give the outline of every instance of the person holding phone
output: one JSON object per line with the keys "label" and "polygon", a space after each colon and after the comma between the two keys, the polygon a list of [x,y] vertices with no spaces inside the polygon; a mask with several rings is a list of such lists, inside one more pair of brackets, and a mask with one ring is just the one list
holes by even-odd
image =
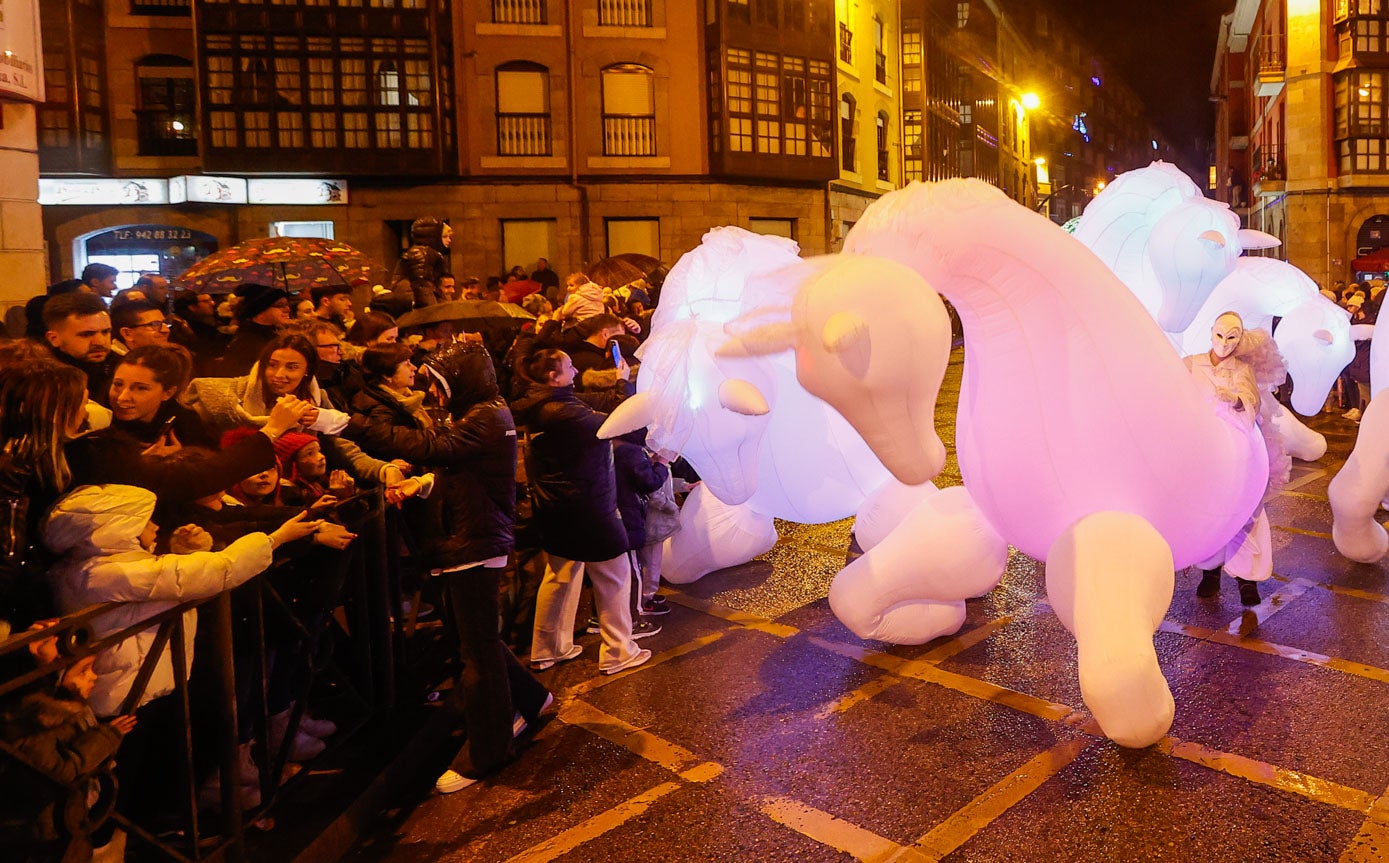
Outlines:
{"label": "person holding phone", "polygon": [[576,392],[604,392],[618,390],[631,374],[621,374],[619,370],[628,367],[626,356],[627,345],[635,346],[621,320],[612,314],[600,314],[586,320],[577,327],[580,338],[564,342],[561,347],[570,357],[576,370],[574,385]]}

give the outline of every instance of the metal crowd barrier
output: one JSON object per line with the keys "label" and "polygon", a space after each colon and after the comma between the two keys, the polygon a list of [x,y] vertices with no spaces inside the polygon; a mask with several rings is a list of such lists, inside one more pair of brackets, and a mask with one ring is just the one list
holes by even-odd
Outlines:
{"label": "metal crowd barrier", "polygon": [[[379,492],[365,498],[370,508],[347,525],[359,538],[345,551],[342,570],[332,588],[330,609],[345,605],[346,615],[322,614],[320,626],[302,620],[267,576],[296,562],[282,560],[235,591],[169,608],[107,636],[95,637],[91,622],[120,603],[98,604],[64,616],[52,627],[16,633],[0,644],[0,658],[27,649],[34,642],[56,636],[60,658],[13,679],[0,680],[0,702],[44,676],[60,674],[82,657],[97,653],[145,630],[157,629],[154,645],[138,672],[120,714],[134,713],[165,650],[169,650],[175,674],[174,698],[183,732],[178,740],[179,781],[183,823],[182,836],[157,835],[115,810],[108,815],[129,837],[180,863],[247,860],[245,834],[250,825],[272,814],[281,790],[280,780],[312,686],[320,674],[330,674],[357,707],[356,725],[348,723],[341,738],[395,705],[397,661],[405,655],[398,558],[392,553],[396,516]],[[258,740],[268,741],[266,620],[268,616],[307,640],[308,681],[298,695],[283,742],[276,753],[263,746],[257,762],[263,805],[243,813],[238,804],[239,776],[236,656],[248,646],[235,643],[232,592],[249,593],[254,705],[260,708],[254,722]],[[197,658],[201,673],[210,669],[219,720],[214,734],[220,778],[220,813],[213,831],[198,806],[184,613],[198,610],[198,627],[205,632]],[[67,859],[85,859],[91,836],[108,814],[86,813],[86,788],[66,784],[45,773],[10,745],[0,742],[0,757],[21,763],[40,782],[50,782],[64,799],[62,826],[68,838]],[[349,669],[330,659],[319,669],[322,642],[336,624],[352,649]],[[115,784],[108,761],[97,781]]]}

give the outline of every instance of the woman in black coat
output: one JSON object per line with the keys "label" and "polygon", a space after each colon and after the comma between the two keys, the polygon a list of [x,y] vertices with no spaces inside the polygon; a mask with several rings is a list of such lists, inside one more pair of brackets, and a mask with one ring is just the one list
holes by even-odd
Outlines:
{"label": "woman in black coat", "polygon": [[538,350],[527,365],[527,377],[534,382],[523,398],[515,403],[516,414],[531,434],[526,468],[536,515],[547,557],[547,568],[538,594],[531,661],[540,670],[579,656],[583,646],[573,644],[573,630],[585,571],[593,583],[602,642],[599,669],[609,675],[644,663],[652,654],[638,647],[632,635],[628,538],[618,511],[612,445],[596,436],[607,415],[594,407],[612,409],[630,391],[626,362],[618,368],[621,390],[576,395],[573,388],[575,369],[570,357],[560,350]]}
{"label": "woman in black coat", "polygon": [[456,791],[497,770],[515,756],[513,738],[517,729],[533,724],[553,701],[550,693],[512,654],[499,635],[500,585],[512,547],[515,504],[516,430],[509,410],[500,396],[490,355],[480,344],[456,343],[437,349],[425,361],[429,401],[445,409],[448,416],[436,421],[419,409],[419,401],[410,389],[415,371],[408,346],[386,345],[367,349],[362,360],[369,384],[353,401],[354,417],[343,434],[380,458],[398,458],[436,471],[434,488],[421,490],[427,515],[422,526],[427,565],[442,571],[464,661],[460,683],[469,747],[435,785],[442,794]]}

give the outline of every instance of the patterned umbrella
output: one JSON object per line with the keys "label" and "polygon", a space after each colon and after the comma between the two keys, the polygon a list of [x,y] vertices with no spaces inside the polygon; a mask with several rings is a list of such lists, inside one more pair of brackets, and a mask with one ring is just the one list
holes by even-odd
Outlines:
{"label": "patterned umbrella", "polygon": [[245,282],[282,286],[291,292],[306,292],[315,286],[328,284],[369,285],[383,282],[387,274],[385,269],[354,248],[339,241],[316,238],[276,237],[250,240],[213,254],[199,261],[174,280],[175,287],[214,293],[228,292]]}

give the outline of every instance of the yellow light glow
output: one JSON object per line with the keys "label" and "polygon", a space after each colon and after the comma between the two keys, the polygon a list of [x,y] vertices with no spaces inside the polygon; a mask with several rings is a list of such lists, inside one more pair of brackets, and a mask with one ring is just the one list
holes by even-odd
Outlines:
{"label": "yellow light glow", "polygon": [[1103,181],[1099,181],[1096,185],[1096,193],[1102,192],[1106,188],[1107,184]]}
{"label": "yellow light glow", "polygon": [[1043,157],[1036,157],[1034,160],[1034,164],[1041,166],[1045,165],[1047,160]]}
{"label": "yellow light glow", "polygon": [[1033,111],[1037,110],[1040,106],[1041,102],[1039,96],[1035,93],[1029,92],[1022,95],[1021,100],[1022,105],[1026,110]]}

